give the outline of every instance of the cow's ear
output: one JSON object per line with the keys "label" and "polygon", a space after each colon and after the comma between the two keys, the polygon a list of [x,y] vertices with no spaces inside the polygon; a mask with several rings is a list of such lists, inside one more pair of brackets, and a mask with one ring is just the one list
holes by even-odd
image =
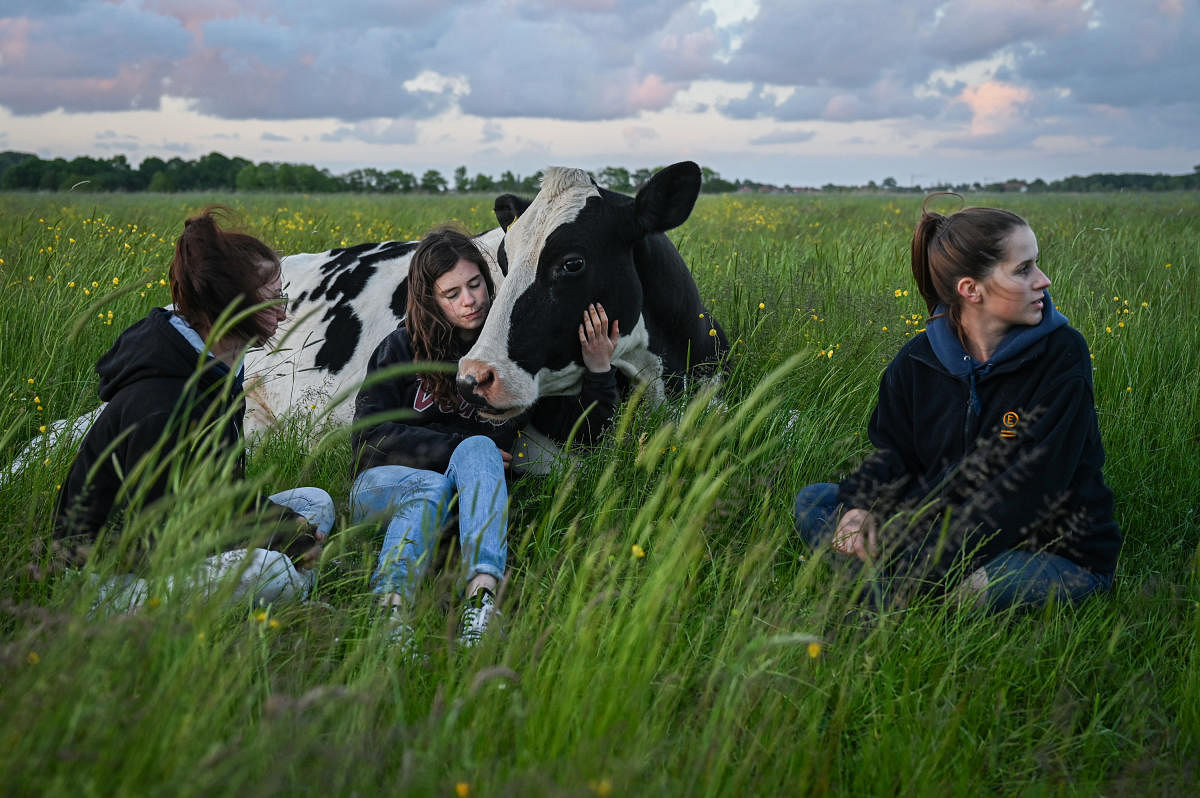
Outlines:
{"label": "cow's ear", "polygon": [[526,209],[530,206],[531,202],[511,194],[500,195],[495,201],[494,208],[495,215],[502,229],[506,231]]}
{"label": "cow's ear", "polygon": [[634,212],[638,227],[643,235],[669,230],[685,222],[694,207],[701,185],[701,169],[695,162],[685,161],[668,166],[655,174],[636,195]]}

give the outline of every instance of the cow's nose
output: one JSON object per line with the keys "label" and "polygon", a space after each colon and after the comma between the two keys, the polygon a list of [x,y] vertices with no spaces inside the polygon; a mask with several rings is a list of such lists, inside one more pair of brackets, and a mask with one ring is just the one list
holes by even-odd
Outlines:
{"label": "cow's nose", "polygon": [[465,399],[473,404],[482,405],[487,403],[485,398],[488,391],[495,383],[495,371],[488,365],[478,362],[469,362],[461,365],[459,374],[456,381],[460,393]]}

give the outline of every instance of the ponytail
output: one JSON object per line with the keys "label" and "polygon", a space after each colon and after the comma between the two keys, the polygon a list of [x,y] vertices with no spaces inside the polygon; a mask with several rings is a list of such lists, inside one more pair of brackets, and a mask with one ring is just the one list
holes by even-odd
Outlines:
{"label": "ponytail", "polygon": [[929,247],[944,225],[946,218],[940,214],[923,210],[921,218],[914,232],[911,248],[911,261],[912,271],[917,288],[926,304],[928,313],[932,314],[940,302],[930,265]]}
{"label": "ponytail", "polygon": [[[225,308],[243,309],[261,302],[260,289],[279,273],[280,262],[277,254],[260,240],[247,234],[222,229],[219,219],[232,226],[233,213],[223,206],[209,206],[198,215],[186,220],[181,234],[177,240],[169,272],[172,299],[176,310],[190,325],[206,334]],[[230,333],[246,341],[263,342],[268,336],[269,328],[257,315],[250,315],[233,325]]]}

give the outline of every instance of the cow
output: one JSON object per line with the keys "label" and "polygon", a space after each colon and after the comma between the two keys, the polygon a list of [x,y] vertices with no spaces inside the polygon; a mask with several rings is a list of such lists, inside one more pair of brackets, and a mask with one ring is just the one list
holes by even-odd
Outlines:
{"label": "cow", "polygon": [[598,301],[618,324],[620,335],[612,363],[631,383],[648,383],[647,397],[654,401],[685,386],[688,377],[718,375],[730,345],[724,331],[705,308],[686,263],[664,232],[686,221],[701,189],[701,169],[691,161],[672,165],[656,173],[632,198],[599,187],[584,170],[552,168],[545,173],[540,191],[531,203],[506,194],[496,201],[496,217],[506,232],[496,252],[498,265],[506,274],[477,341],[459,363],[457,379],[461,394],[488,418],[508,419],[528,410],[540,396],[578,394],[584,369],[577,329],[587,305]]}

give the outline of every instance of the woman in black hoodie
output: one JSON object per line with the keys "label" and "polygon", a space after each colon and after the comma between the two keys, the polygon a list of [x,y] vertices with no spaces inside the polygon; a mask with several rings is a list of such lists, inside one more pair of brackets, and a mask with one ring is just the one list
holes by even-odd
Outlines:
{"label": "woman in black hoodie", "polygon": [[[268,342],[286,316],[279,257],[266,244],[248,234],[223,230],[217,221],[225,209],[211,208],[185,222],[169,271],[174,310],[156,309],[124,331],[97,364],[100,398],[107,403],[84,439],[60,493],[55,514],[55,536],[71,562],[79,564],[107,526],[130,508],[131,501],[142,507],[169,498],[170,467],[185,467],[196,456],[216,458],[233,453],[241,442],[244,407],[241,360],[248,347]],[[250,590],[263,602],[299,596],[307,590],[308,576],[294,567],[291,556],[303,565],[311,564],[334,520],[332,499],[318,488],[300,488],[277,494],[260,503],[276,532],[265,549],[239,549],[212,557],[204,566],[208,578],[245,567],[240,591]],[[217,339],[211,340],[215,324],[229,311],[234,314]],[[143,585],[125,595],[131,609],[145,597]],[[153,540],[140,540],[136,548],[143,554],[153,545]],[[243,462],[239,451],[236,472],[242,471]],[[257,305],[265,306],[254,313],[243,313]]]}
{"label": "woman in black hoodie", "polygon": [[1000,209],[968,208],[948,216],[924,211],[912,241],[912,272],[930,313],[926,330],[908,341],[884,372],[868,433],[877,450],[840,484],[808,485],[795,499],[796,524],[801,536],[812,546],[829,542],[837,553],[879,565],[913,593],[945,589],[968,574],[962,591],[978,594],[992,608],[1043,604],[1053,596],[1075,600],[1110,589],[1122,538],[1113,516],[1113,497],[1102,476],[1104,456],[1094,404],[1091,364],[1087,343],[1054,306],[1049,293],[1050,280],[1038,266],[1038,240],[1023,218]]}

